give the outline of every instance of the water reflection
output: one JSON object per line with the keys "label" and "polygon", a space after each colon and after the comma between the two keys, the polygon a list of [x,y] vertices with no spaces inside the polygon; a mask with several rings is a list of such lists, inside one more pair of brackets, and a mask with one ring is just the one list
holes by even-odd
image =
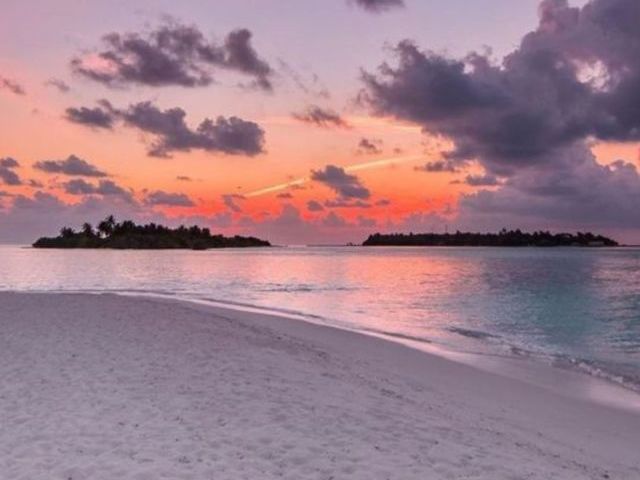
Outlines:
{"label": "water reflection", "polygon": [[571,249],[395,248],[288,248],[264,250],[182,251],[49,251],[0,246],[0,289],[21,290],[91,290],[169,293],[189,298],[207,298],[225,302],[238,302],[317,315],[331,322],[345,322],[352,326],[425,339],[465,351],[498,354],[512,353],[551,354],[561,357],[583,359],[599,364],[614,364],[630,377],[640,372],[640,249]]}

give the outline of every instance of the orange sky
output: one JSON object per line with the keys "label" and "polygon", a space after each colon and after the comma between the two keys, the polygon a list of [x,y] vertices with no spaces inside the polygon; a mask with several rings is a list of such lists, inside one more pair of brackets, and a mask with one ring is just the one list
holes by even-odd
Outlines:
{"label": "orange sky", "polygon": [[[442,152],[453,148],[451,141],[424,133],[418,125],[376,116],[356,102],[361,87],[360,69],[374,70],[387,55],[388,44],[410,34],[405,31],[410,25],[416,39],[438,50],[462,54],[486,44],[495,45],[495,56],[508,53],[525,31],[535,27],[537,0],[528,0],[518,5],[497,0],[504,15],[510,14],[514,21],[502,32],[496,32],[485,8],[480,11],[471,31],[468,17],[458,25],[452,15],[464,5],[456,0],[451,7],[419,5],[386,15],[374,16],[355,11],[344,1],[315,14],[340,19],[334,35],[325,46],[315,35],[305,40],[316,55],[311,62],[297,40],[317,26],[304,10],[292,12],[303,24],[277,25],[277,18],[268,21],[225,0],[216,8],[184,4],[168,12],[145,0],[128,5],[118,12],[84,6],[81,12],[66,0],[56,9],[45,1],[35,7],[42,15],[32,20],[35,30],[31,38],[15,26],[30,19],[31,11],[18,1],[9,0],[0,35],[0,77],[20,82],[27,94],[22,95],[0,88],[0,158],[15,158],[21,165],[14,171],[21,177],[23,185],[0,184],[0,202],[7,212],[18,195],[30,198],[43,191],[72,206],[84,204],[86,197],[65,193],[64,185],[71,177],[46,173],[33,168],[33,163],[44,160],[63,160],[73,154],[109,174],[109,179],[130,192],[138,203],[136,212],[159,213],[176,219],[195,217],[206,223],[216,216],[228,215],[232,222],[218,227],[228,232],[251,230],[247,218],[256,222],[275,221],[287,205],[295,208],[303,219],[313,224],[308,237],[325,228],[329,239],[338,226],[322,225],[332,213],[353,226],[352,232],[335,238],[357,240],[370,231],[398,226],[410,215],[439,216],[438,230],[455,224],[460,195],[501,187],[474,187],[464,184],[466,175],[483,175],[483,169],[472,161],[463,172],[420,172],[416,167],[442,159]],[[237,86],[246,78],[236,72],[217,72],[213,83],[205,88],[184,88],[179,86],[106,88],[70,72],[69,60],[99,46],[102,34],[147,29],[162,22],[167,13],[189,24],[203,24],[203,17],[210,19],[215,39],[238,26],[252,27],[256,50],[275,69],[273,93]],[[265,153],[255,156],[218,154],[196,149],[172,152],[172,158],[150,158],[147,150],[156,137],[118,123],[111,131],[88,128],[65,119],[65,108],[91,106],[104,97],[121,110],[133,103],[149,100],[162,109],[184,108],[188,125],[193,129],[205,118],[236,116],[258,124],[265,131]],[[309,180],[311,173],[329,165],[342,167],[372,193],[361,206],[345,208],[325,206],[337,200],[337,193],[320,182]],[[299,121],[291,114],[316,103],[339,114],[349,127],[325,128]],[[622,159],[640,166],[637,144],[594,143],[592,150],[602,165]],[[150,206],[144,202],[149,192],[181,193],[193,200],[193,207]],[[449,30],[474,33],[468,38],[455,37],[434,19],[429,24],[433,31],[422,30],[415,16],[432,19],[435,14],[450,20]],[[299,179],[307,179],[301,185],[257,195],[248,194]],[[357,147],[363,138],[375,144],[378,151],[365,153]],[[70,88],[66,93],[45,83],[52,78],[64,81]],[[224,195],[250,196],[235,199],[236,210],[224,202]],[[309,201],[325,205],[323,210],[310,211]],[[338,49],[338,38],[351,48]],[[101,198],[105,208],[111,199]],[[181,175],[191,181],[178,180]]]}

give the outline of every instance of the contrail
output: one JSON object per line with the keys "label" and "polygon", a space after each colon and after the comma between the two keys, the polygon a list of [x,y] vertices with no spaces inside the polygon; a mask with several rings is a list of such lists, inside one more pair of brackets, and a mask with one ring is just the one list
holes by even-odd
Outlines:
{"label": "contrail", "polygon": [[[415,155],[413,156],[397,157],[375,160],[343,167],[346,172],[353,172],[390,165],[393,164],[404,163],[424,159],[424,155]],[[250,198],[276,192],[290,188],[294,186],[300,186],[310,181],[310,177],[301,177],[287,182],[274,185],[250,192],[244,195],[245,197]]]}

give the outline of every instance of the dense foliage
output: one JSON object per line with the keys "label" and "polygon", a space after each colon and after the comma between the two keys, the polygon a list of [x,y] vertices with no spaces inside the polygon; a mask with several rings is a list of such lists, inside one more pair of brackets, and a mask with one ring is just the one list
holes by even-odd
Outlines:
{"label": "dense foliage", "polygon": [[270,246],[269,242],[253,237],[225,237],[221,235],[211,235],[209,229],[196,226],[187,227],[183,226],[174,229],[152,223],[145,225],[138,225],[129,220],[118,223],[113,216],[109,216],[95,227],[86,222],[78,232],[66,227],[62,228],[59,236],[52,238],[43,237],[39,239],[32,246],[36,248],[100,248],[123,249],[194,249],[260,247]]}
{"label": "dense foliage", "polygon": [[523,232],[519,230],[509,231],[504,229],[497,233],[480,233],[458,232],[451,234],[426,233],[422,234],[383,234],[377,233],[369,237],[362,245],[367,246],[497,246],[511,247],[530,246],[546,247],[567,246],[618,246],[617,242],[609,238],[589,232],[585,233],[579,232],[575,234],[565,233],[554,234],[549,232],[541,231],[530,233]]}

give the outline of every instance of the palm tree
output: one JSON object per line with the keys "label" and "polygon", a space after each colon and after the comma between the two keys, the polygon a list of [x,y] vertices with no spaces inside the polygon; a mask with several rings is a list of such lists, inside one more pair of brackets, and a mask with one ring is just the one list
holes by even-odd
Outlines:
{"label": "palm tree", "polygon": [[68,238],[73,237],[75,233],[73,229],[68,227],[63,227],[60,231],[60,236],[63,238]]}
{"label": "palm tree", "polygon": [[91,237],[95,236],[95,231],[94,233],[93,226],[89,223],[87,222],[83,224],[82,229],[82,233],[86,236]]}
{"label": "palm tree", "polygon": [[113,232],[116,223],[113,215],[109,215],[109,216],[99,223],[97,227],[98,232],[106,237],[110,236]]}

